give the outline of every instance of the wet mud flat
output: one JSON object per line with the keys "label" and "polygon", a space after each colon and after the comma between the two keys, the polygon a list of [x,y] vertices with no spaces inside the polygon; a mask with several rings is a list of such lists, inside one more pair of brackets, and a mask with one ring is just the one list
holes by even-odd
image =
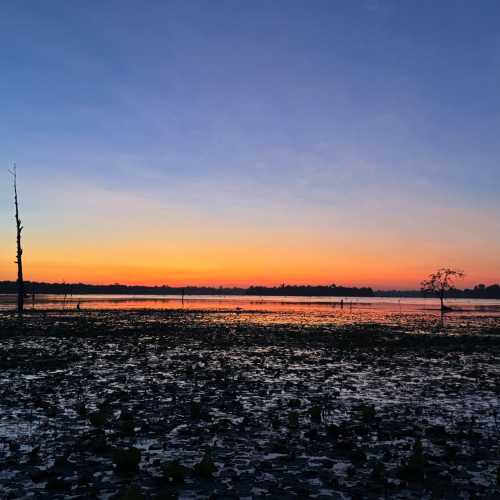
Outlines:
{"label": "wet mud flat", "polygon": [[279,322],[259,323],[259,316],[226,311],[223,317],[212,311],[107,311],[78,313],[53,311],[27,314],[22,323],[12,314],[0,313],[0,499],[37,498],[169,499],[174,498],[430,498],[500,498],[500,326],[497,319],[487,322],[487,328],[462,326],[451,334],[436,333],[434,325],[419,319],[418,326],[369,324],[335,325]]}

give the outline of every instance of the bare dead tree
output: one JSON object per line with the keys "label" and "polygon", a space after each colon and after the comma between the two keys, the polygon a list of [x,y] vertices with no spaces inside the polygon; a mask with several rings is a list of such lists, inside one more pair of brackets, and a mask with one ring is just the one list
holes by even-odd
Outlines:
{"label": "bare dead tree", "polygon": [[17,280],[17,311],[19,315],[22,315],[24,311],[24,290],[23,267],[22,257],[23,253],[22,242],[22,233],[23,227],[19,215],[19,205],[17,187],[17,171],[15,163],[13,169],[9,171],[13,177],[15,211],[16,228],[17,250],[16,257],[16,261],[18,273]]}
{"label": "bare dead tree", "polygon": [[442,311],[446,311],[452,309],[444,305],[444,300],[447,294],[454,286],[455,281],[464,277],[465,275],[463,271],[449,268],[442,268],[428,276],[427,280],[422,281],[421,288],[424,293],[427,292],[433,293],[439,297]]}

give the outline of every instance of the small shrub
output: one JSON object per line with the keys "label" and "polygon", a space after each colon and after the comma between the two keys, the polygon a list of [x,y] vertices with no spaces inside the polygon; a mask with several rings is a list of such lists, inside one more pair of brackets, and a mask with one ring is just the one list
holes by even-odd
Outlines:
{"label": "small shrub", "polygon": [[63,456],[59,456],[55,457],[53,467],[56,469],[60,469],[65,467],[69,464],[67,455],[61,455]]}
{"label": "small shrub", "polygon": [[31,464],[35,464],[39,462],[40,460],[39,454],[40,450],[40,446],[36,446],[38,447],[34,447],[29,453],[29,463]]}
{"label": "small shrub", "polygon": [[107,451],[108,447],[108,443],[104,431],[99,431],[94,435],[92,436],[88,442],[88,446],[91,451],[97,454],[103,453]]}
{"label": "small shrub", "polygon": [[87,409],[85,403],[80,401],[81,402],[78,402],[75,408],[76,413],[82,418],[85,418],[87,415]]}
{"label": "small shrub", "polygon": [[367,456],[366,458],[366,454],[362,449],[356,447],[356,448],[352,449],[351,454],[350,452],[350,457],[353,462],[357,464],[361,464],[365,462],[366,462]]}
{"label": "small shrub", "polygon": [[361,405],[359,409],[361,414],[361,417],[364,422],[369,422],[375,419],[376,415],[376,411],[374,406],[370,404],[366,405]]}
{"label": "small shrub", "polygon": [[321,422],[322,418],[322,409],[320,406],[316,405],[310,408],[309,413],[310,413],[310,417],[312,421]]}
{"label": "small shrub", "polygon": [[425,478],[425,468],[426,462],[423,453],[421,440],[416,440],[411,454],[407,462],[401,466],[398,472],[399,479],[409,482],[422,482]]}
{"label": "small shrub", "polygon": [[289,428],[294,429],[300,428],[299,427],[299,413],[295,411],[292,411],[288,413],[288,424]]}
{"label": "small shrub", "polygon": [[16,441],[10,441],[9,444],[9,448],[11,452],[14,452],[19,451],[20,447],[20,443]]}
{"label": "small shrub", "polygon": [[331,439],[336,439],[339,437],[340,433],[340,427],[337,425],[333,424],[326,426],[326,430],[327,436]]}
{"label": "small shrub", "polygon": [[95,427],[101,427],[105,425],[107,420],[106,417],[105,413],[101,411],[97,411],[89,414],[88,417],[90,424]]}
{"label": "small shrub", "polygon": [[57,414],[57,407],[51,405],[46,408],[47,416],[50,418],[54,418]]}
{"label": "small shrub", "polygon": [[115,465],[118,472],[127,474],[136,472],[139,466],[141,457],[141,453],[139,449],[132,447],[128,449],[116,449],[113,454],[113,462]]}
{"label": "small shrub", "polygon": [[129,418],[125,419],[120,419],[119,427],[120,431],[123,435],[130,436],[134,434],[135,424],[134,420],[132,418]]}
{"label": "small shrub", "polygon": [[190,412],[191,418],[195,419],[199,419],[201,417],[202,409],[201,403],[196,401],[191,401],[190,406]]}
{"label": "small shrub", "polygon": [[54,493],[59,493],[66,492],[72,489],[70,483],[59,478],[53,477],[49,477],[45,486],[45,489]]}
{"label": "small shrub", "polygon": [[304,437],[305,437],[311,440],[317,440],[318,438],[318,433],[317,429],[313,427],[314,428],[311,428],[307,431],[304,433]]}
{"label": "small shrub", "polygon": [[121,500],[144,500],[145,497],[142,494],[139,489],[133,486],[131,486],[118,498]]}
{"label": "small shrub", "polygon": [[350,479],[354,478],[354,477],[356,474],[356,468],[352,465],[351,465],[346,469],[347,477]]}
{"label": "small shrub", "polygon": [[166,463],[163,467],[163,474],[165,478],[171,482],[176,484],[183,483],[187,472],[187,468],[183,466],[177,461],[172,461]]}
{"label": "small shrub", "polygon": [[179,496],[177,492],[175,491],[170,490],[166,490],[159,493],[153,497],[152,496],[153,500],[178,500]]}
{"label": "small shrub", "polygon": [[208,453],[206,453],[203,458],[199,463],[195,465],[194,470],[197,475],[203,478],[208,478],[212,477],[212,474],[216,471],[216,467]]}
{"label": "small shrub", "polygon": [[386,476],[385,465],[381,462],[377,462],[374,467],[371,473],[371,479],[375,481],[384,481]]}

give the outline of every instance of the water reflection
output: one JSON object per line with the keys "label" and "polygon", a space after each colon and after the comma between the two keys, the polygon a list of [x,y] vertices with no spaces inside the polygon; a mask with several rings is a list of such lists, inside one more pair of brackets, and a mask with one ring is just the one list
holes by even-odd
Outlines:
{"label": "water reflection", "polygon": [[[173,296],[87,295],[61,296],[57,295],[38,295],[34,307],[38,311],[60,310],[77,313],[82,313],[98,310],[181,310],[195,312],[207,312],[205,320],[228,323],[250,323],[312,326],[323,325],[380,324],[416,331],[447,333],[460,330],[483,329],[497,329],[500,322],[500,300],[468,300],[452,299],[447,301],[454,311],[442,315],[438,300],[417,298],[286,297],[228,296]],[[13,310],[15,306],[15,296],[0,295],[0,310]]]}

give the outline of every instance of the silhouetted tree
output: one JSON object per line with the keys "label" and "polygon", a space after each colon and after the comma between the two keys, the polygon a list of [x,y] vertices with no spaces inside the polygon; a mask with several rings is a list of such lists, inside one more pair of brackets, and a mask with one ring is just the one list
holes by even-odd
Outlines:
{"label": "silhouetted tree", "polygon": [[444,301],[446,295],[453,287],[456,280],[464,277],[464,271],[448,268],[442,268],[434,273],[429,275],[429,278],[421,282],[421,290],[424,292],[429,292],[435,294],[439,297],[442,311],[449,310],[450,308],[445,306]]}
{"label": "silhouetted tree", "polygon": [[19,215],[19,205],[17,187],[17,173],[16,166],[14,163],[13,169],[9,171],[13,177],[13,178],[15,213],[16,227],[16,238],[17,244],[16,261],[18,273],[17,280],[17,310],[18,314],[22,315],[24,310],[24,290],[23,267],[22,257],[23,253],[22,244],[22,233],[23,227]]}

